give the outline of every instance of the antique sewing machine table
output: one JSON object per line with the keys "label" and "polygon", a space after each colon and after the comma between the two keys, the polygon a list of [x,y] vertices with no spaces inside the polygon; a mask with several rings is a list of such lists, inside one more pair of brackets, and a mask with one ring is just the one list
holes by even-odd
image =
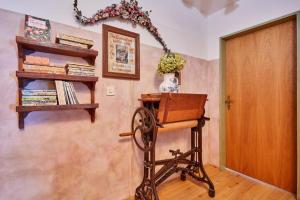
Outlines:
{"label": "antique sewing machine table", "polygon": [[[140,101],[142,102],[142,107],[138,108],[133,115],[130,133],[123,133],[119,136],[133,136],[133,138],[138,147],[144,152],[144,174],[142,182],[136,189],[135,198],[137,200],[159,200],[156,188],[172,174],[180,172],[181,181],[186,181],[187,174],[197,181],[208,184],[208,193],[210,197],[215,197],[215,191],[214,186],[204,169],[202,159],[202,128],[208,118],[204,117],[204,106],[207,99],[207,95],[201,94],[185,94],[163,93],[161,94],[142,94]],[[158,133],[179,129],[184,128],[191,128],[191,149],[184,153],[179,150],[169,150],[173,158],[161,160],[155,160],[155,144]],[[156,173],[155,166],[162,166]]]}

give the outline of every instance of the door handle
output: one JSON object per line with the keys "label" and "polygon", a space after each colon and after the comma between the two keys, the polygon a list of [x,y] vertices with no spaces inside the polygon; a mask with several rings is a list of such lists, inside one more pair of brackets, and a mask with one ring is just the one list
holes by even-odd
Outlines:
{"label": "door handle", "polygon": [[228,95],[225,101],[226,106],[227,104],[227,109],[229,110],[231,106],[231,105],[233,102],[230,97],[229,95]]}

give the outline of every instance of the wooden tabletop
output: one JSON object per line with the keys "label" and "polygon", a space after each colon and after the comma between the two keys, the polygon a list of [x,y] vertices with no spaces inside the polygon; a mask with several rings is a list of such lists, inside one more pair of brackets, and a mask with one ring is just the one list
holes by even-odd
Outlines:
{"label": "wooden tabletop", "polygon": [[139,100],[139,101],[146,102],[159,102],[161,99],[161,93],[151,93],[149,94],[142,94],[140,99]]}

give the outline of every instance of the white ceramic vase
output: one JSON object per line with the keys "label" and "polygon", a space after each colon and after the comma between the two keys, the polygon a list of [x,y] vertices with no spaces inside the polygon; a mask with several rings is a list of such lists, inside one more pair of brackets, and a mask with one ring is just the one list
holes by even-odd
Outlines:
{"label": "white ceramic vase", "polygon": [[175,76],[175,73],[167,73],[169,74],[164,74],[164,81],[160,84],[159,89],[160,92],[165,93],[169,93],[167,92],[173,93],[177,93],[178,91],[178,80]]}

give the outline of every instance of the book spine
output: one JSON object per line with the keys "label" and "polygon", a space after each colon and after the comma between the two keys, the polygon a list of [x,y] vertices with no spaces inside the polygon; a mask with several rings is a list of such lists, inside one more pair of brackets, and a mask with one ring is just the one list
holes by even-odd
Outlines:
{"label": "book spine", "polygon": [[44,65],[37,65],[27,64],[23,64],[23,69],[27,69],[40,70],[58,71],[65,71],[65,68],[63,67],[54,66]]}
{"label": "book spine", "polygon": [[42,102],[44,103],[38,102],[22,102],[22,106],[42,106],[53,105],[57,105],[57,103],[55,102]]}
{"label": "book spine", "polygon": [[70,104],[74,104],[71,91],[70,90],[69,86],[69,82],[65,82],[66,84],[66,88],[68,95],[68,97]]}
{"label": "book spine", "polygon": [[81,38],[74,36],[63,34],[58,34],[57,37],[59,39],[67,40],[76,42],[85,44],[93,46],[94,44],[93,40],[85,39],[86,38]]}
{"label": "book spine", "polygon": [[93,77],[96,75],[94,74],[80,73],[75,72],[71,72],[67,74],[77,76],[84,76]]}
{"label": "book spine", "polygon": [[68,88],[68,82],[65,82],[65,87],[67,95],[67,97],[69,104],[72,104],[71,96],[69,91]]}
{"label": "book spine", "polygon": [[92,73],[96,70],[91,69],[77,68],[69,68],[69,71],[82,72],[90,72]]}
{"label": "book spine", "polygon": [[67,82],[63,81],[63,85],[65,96],[66,102],[67,104],[71,104],[68,93],[66,83]]}
{"label": "book spine", "polygon": [[71,89],[75,102],[75,104],[79,104],[79,102],[77,98],[76,93],[74,86],[74,84],[72,83],[70,83]]}
{"label": "book spine", "polygon": [[57,94],[55,90],[22,90],[22,95],[25,96],[56,96]]}
{"label": "book spine", "polygon": [[59,39],[59,43],[61,44],[73,46],[82,48],[87,49],[90,47],[88,45],[75,42],[73,42],[65,40]]}
{"label": "book spine", "polygon": [[34,56],[27,55],[26,54],[24,63],[28,64],[43,65],[49,65],[50,63],[50,59],[46,57],[42,57]]}
{"label": "book spine", "polygon": [[58,71],[60,72],[54,71],[40,70],[25,69],[24,70],[25,72],[38,73],[53,74],[58,74],[65,75],[66,73],[67,72]]}
{"label": "book spine", "polygon": [[67,85],[68,92],[70,96],[71,102],[71,104],[75,104],[76,103],[71,89],[71,84],[69,81]]}
{"label": "book spine", "polygon": [[95,66],[90,65],[86,64],[72,63],[67,63],[67,66],[70,67],[78,67],[91,68],[95,68]]}
{"label": "book spine", "polygon": [[24,96],[23,95],[22,100],[27,101],[27,100],[30,101],[36,101],[34,100],[39,101],[51,101],[55,100],[56,102],[56,96]]}
{"label": "book spine", "polygon": [[66,105],[65,93],[64,90],[63,85],[63,81],[57,80],[55,82],[57,93],[58,101],[59,105]]}
{"label": "book spine", "polygon": [[24,105],[29,104],[53,104],[57,105],[57,101],[22,101],[23,106]]}

